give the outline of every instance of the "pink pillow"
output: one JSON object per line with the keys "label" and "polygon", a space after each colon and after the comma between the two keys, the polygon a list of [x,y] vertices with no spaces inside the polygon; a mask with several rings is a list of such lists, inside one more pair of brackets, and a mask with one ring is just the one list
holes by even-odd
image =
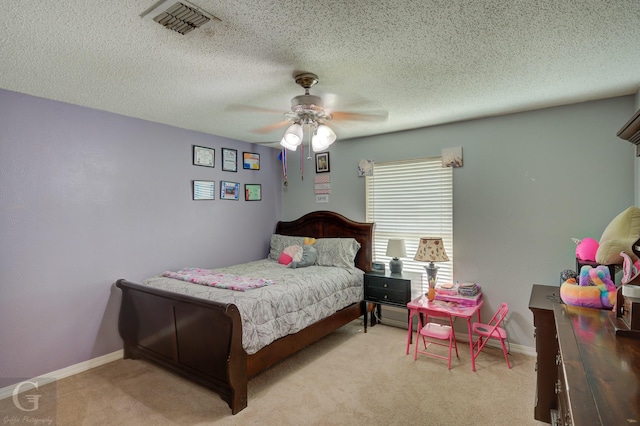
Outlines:
{"label": "pink pillow", "polygon": [[592,238],[583,238],[576,248],[576,257],[581,260],[586,261],[595,262],[596,254],[599,247],[599,242]]}
{"label": "pink pillow", "polygon": [[293,261],[293,257],[283,251],[280,255],[278,259],[279,264],[288,265]]}

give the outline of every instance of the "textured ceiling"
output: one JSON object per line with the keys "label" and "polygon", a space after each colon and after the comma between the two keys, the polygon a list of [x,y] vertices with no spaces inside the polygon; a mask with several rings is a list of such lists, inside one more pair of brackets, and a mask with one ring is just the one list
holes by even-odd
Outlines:
{"label": "textured ceiling", "polygon": [[[331,124],[340,140],[506,113],[635,93],[640,86],[640,0],[423,0],[335,1],[278,0],[264,1],[190,0],[196,5],[222,20],[212,28],[181,35],[139,16],[156,0],[5,0],[0,3],[1,88],[249,142],[279,142],[284,128],[262,135],[251,131],[283,120],[291,98],[304,92],[292,79],[296,71],[314,71],[321,80],[310,92],[321,96],[332,109],[354,112],[388,111],[388,119],[381,122],[338,122]],[[279,113],[228,110],[233,103],[275,110]]]}

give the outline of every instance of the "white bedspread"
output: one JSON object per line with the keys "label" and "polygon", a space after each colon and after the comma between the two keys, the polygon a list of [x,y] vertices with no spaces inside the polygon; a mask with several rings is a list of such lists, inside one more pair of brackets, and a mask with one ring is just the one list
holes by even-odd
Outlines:
{"label": "white bedspread", "polygon": [[290,269],[273,260],[266,259],[239,265],[214,269],[221,272],[249,277],[272,279],[276,284],[242,292],[211,287],[158,276],[142,281],[145,285],[191,296],[226,303],[234,303],[238,308],[242,318],[243,334],[243,346],[247,354],[252,354],[277,339],[297,332],[349,305],[363,300],[363,272],[357,268],[349,269],[316,265],[304,268]]}

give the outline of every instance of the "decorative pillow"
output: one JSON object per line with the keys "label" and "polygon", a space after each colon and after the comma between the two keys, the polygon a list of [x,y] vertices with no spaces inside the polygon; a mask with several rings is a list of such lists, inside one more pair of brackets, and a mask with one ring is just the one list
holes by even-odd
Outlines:
{"label": "decorative pillow", "polygon": [[318,238],[315,244],[318,253],[318,257],[316,263],[321,266],[333,266],[345,268],[354,268],[356,255],[361,246],[359,242],[353,238]]}
{"label": "decorative pillow", "polygon": [[303,245],[302,248],[302,258],[298,261],[292,261],[289,265],[289,267],[294,269],[298,268],[307,267],[315,264],[317,257],[317,252],[316,248],[312,245]]}
{"label": "decorative pillow", "polygon": [[289,236],[278,234],[272,234],[270,244],[270,249],[269,254],[267,258],[272,260],[277,261],[285,247],[296,245],[303,245],[304,237],[293,236]]}
{"label": "decorative pillow", "polygon": [[640,207],[631,206],[614,218],[604,230],[599,242],[599,246],[596,255],[596,262],[603,265],[618,264],[622,264],[623,260],[619,253],[623,251],[628,254],[634,262],[638,257],[633,253],[632,246],[640,235]]}

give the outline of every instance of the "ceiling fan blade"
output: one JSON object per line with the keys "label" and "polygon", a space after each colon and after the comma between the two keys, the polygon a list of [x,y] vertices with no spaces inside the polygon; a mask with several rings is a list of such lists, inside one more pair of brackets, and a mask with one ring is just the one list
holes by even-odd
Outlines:
{"label": "ceiling fan blade", "polygon": [[333,118],[331,119],[334,121],[382,121],[386,120],[388,116],[388,112],[366,113],[352,113],[346,112],[336,111],[331,113]]}
{"label": "ceiling fan blade", "polygon": [[229,104],[225,109],[225,111],[232,112],[257,112],[275,114],[283,114],[282,110],[277,110],[258,107],[248,105],[236,104]]}
{"label": "ceiling fan blade", "polygon": [[331,112],[334,110],[346,110],[361,109],[364,107],[371,107],[371,102],[368,100],[360,96],[355,96],[353,95],[349,96],[349,100],[345,100],[345,96],[339,96],[335,94],[331,93],[321,93],[317,94],[322,98],[325,110]]}
{"label": "ceiling fan blade", "polygon": [[278,129],[286,126],[291,124],[290,120],[286,120],[276,123],[257,129],[252,130],[252,133],[263,134],[267,134],[272,132]]}

